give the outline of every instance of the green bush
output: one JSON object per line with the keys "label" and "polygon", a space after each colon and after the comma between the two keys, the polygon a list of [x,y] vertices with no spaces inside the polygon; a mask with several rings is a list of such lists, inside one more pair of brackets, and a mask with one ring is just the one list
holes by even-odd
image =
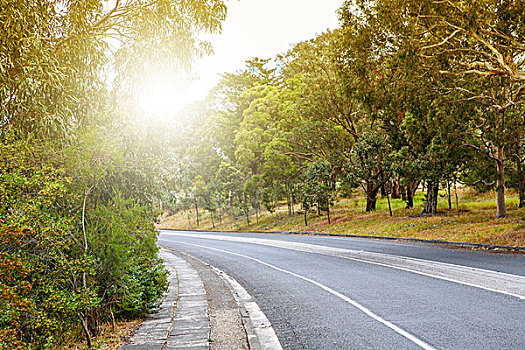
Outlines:
{"label": "green bush", "polygon": [[84,275],[94,275],[94,262],[90,256],[77,254],[74,220],[70,210],[63,204],[75,201],[75,196],[68,191],[69,179],[62,170],[46,165],[42,158],[42,150],[23,141],[4,140],[1,144],[0,185],[0,349],[49,348],[61,340],[61,335],[78,323],[78,315],[93,307],[98,307],[99,301],[94,286],[84,286],[81,281]]}
{"label": "green bush", "polygon": [[89,213],[88,226],[90,249],[97,262],[96,277],[99,293],[108,307],[118,316],[127,317],[143,316],[154,307],[167,287],[166,276],[161,260],[157,258],[156,233],[153,223],[153,211],[147,206],[141,205],[136,201],[122,196],[116,191],[110,204],[99,204]]}
{"label": "green bush", "polygon": [[88,192],[82,184],[77,171],[60,163],[57,154],[42,144],[8,137],[1,141],[0,158],[0,349],[55,349],[63,340],[64,335],[83,328],[90,335],[95,335],[99,330],[100,323],[115,317],[127,318],[143,316],[155,308],[167,286],[166,273],[157,255],[156,238],[157,233],[153,224],[154,212],[150,203],[141,204],[136,200],[124,197],[118,190],[103,186],[105,177],[115,160],[110,158],[104,163],[91,168],[89,173],[100,177]]}

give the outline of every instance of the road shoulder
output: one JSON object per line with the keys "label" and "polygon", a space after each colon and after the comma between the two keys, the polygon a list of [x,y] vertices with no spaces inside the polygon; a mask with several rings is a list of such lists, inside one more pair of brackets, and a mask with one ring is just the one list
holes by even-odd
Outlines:
{"label": "road shoulder", "polygon": [[249,349],[247,334],[243,323],[241,311],[229,287],[223,279],[218,276],[211,266],[189,255],[169,250],[169,253],[182,257],[197,271],[203,282],[207,297],[210,323],[211,328],[210,337],[210,349],[237,349],[242,350]]}

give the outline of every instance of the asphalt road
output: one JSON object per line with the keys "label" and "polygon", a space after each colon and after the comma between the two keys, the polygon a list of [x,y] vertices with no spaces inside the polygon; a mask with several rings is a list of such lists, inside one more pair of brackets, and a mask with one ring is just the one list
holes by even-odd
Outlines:
{"label": "asphalt road", "polygon": [[455,249],[447,249],[437,246],[355,238],[258,234],[195,233],[162,231],[158,241],[161,246],[185,252],[221,269],[236,279],[254,298],[273,325],[284,349],[525,349],[525,255],[501,254]]}

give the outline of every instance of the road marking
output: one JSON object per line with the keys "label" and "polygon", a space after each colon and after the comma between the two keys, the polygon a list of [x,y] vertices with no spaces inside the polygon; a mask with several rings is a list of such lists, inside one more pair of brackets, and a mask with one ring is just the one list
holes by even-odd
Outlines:
{"label": "road marking", "polygon": [[[259,345],[262,350],[283,350],[274,329],[269,320],[249,293],[234,279],[223,271],[210,265],[221,278],[227,282],[228,282],[234,292],[234,297],[239,304],[246,310],[252,327]],[[252,350],[255,350],[253,342],[250,342]],[[248,329],[247,332],[249,334]]]}
{"label": "road marking", "polygon": [[[245,324],[245,330],[247,334],[250,347],[251,350],[283,350],[274,329],[270,322],[253,298],[236,280],[218,268],[207,263],[198,258],[184,252],[177,252],[190,257],[212,268],[216,274],[230,286],[233,296],[240,307],[246,311],[249,324]],[[164,248],[167,250],[174,250],[170,248]],[[247,321],[243,317],[243,323]]]}
{"label": "road marking", "polygon": [[245,255],[224,250],[201,245],[183,242],[178,242],[180,243],[216,251],[228,254],[245,258],[251,260],[280,272],[282,272],[303,280],[317,286],[348,303],[355,307],[370,317],[379,322],[426,350],[436,350],[432,346],[411,334],[392,323],[382,318],[357,302],[342,294],[321,283],[304,276],[295,273],[281,268],[256,258]]}
{"label": "road marking", "polygon": [[286,249],[325,255],[342,258],[349,260],[391,268],[464,285],[510,296],[525,301],[525,277],[521,276],[464,266],[407,257],[340,248],[305,243],[242,237],[235,237],[220,235],[211,235],[163,231],[164,234],[181,237],[211,239],[235,242],[257,244]]}
{"label": "road marking", "polygon": [[[415,270],[413,269],[396,266],[383,263],[368,261],[361,259],[354,258],[348,257],[341,257],[348,260],[360,262],[365,262],[371,264],[380,266],[404,271],[418,274],[424,276],[438,279],[450,282],[464,285],[481,289],[486,290],[492,292],[503,294],[520,299],[521,300],[525,300],[525,297],[521,295],[484,286],[478,284],[470,283],[466,281],[462,281],[455,279],[442,276],[438,276],[433,274]],[[453,266],[455,265],[447,264]]]}

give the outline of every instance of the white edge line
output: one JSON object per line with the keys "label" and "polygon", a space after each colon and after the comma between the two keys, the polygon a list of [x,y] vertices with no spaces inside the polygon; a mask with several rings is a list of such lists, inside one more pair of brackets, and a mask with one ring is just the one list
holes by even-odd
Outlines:
{"label": "white edge line", "polygon": [[407,268],[376,262],[366,260],[362,259],[342,256],[327,254],[326,255],[355,261],[362,262],[394,269],[400,270],[417,274],[454,283],[460,284],[481,289],[488,291],[506,295],[517,298],[521,300],[525,300],[525,297],[514,293],[508,292],[487,287],[475,284],[446,277],[423,272]]}
{"label": "white edge line", "polygon": [[[476,271],[482,273],[488,273],[498,275],[515,278],[524,279],[525,281],[525,276],[508,273],[503,272],[499,271],[491,270],[475,267],[450,263],[422,259],[410,257],[392,255],[390,256],[399,257],[405,259],[405,260],[419,262],[436,264],[437,265],[448,266],[456,268],[466,269],[472,271]],[[376,254],[389,255],[380,253],[374,253]]]}
{"label": "white edge line", "polygon": [[[183,237],[189,237],[222,240],[220,237],[232,238],[233,242],[257,244],[285,249],[329,256],[386,267],[413,273],[454,283],[465,285],[471,287],[477,288],[492,292],[514,297],[520,300],[525,300],[525,296],[479,285],[442,276],[437,275],[399,266],[376,262],[365,259],[350,257],[333,253],[317,252],[304,249],[300,249],[284,246],[280,246],[270,243],[274,241],[269,241],[269,243],[248,241],[234,240],[235,237],[223,236],[197,237],[199,236],[188,234],[182,234],[169,232],[165,234]],[[398,258],[420,262],[441,265],[442,265],[471,270],[475,270],[479,272],[486,272],[498,275],[505,275],[510,277],[525,278],[524,276],[509,274],[496,271],[488,270],[472,267],[440,262],[435,262],[427,260],[402,256]],[[304,243],[301,244],[312,246],[318,246],[324,248],[333,248],[327,246]],[[354,252],[350,250],[342,248],[335,248],[339,250],[346,250],[349,252]],[[373,253],[381,255],[388,256],[390,255],[379,253]],[[399,256],[391,255],[397,257]]]}
{"label": "white edge line", "polygon": [[290,275],[313,284],[334,295],[355,307],[370,317],[379,322],[426,350],[436,350],[435,348],[411,334],[392,323],[382,318],[357,302],[342,294],[321,283],[304,276],[295,273],[278,267],[253,257],[220,249],[184,242],[180,242],[180,243],[198,247],[221,252],[245,258],[256,262],[276,270]]}
{"label": "white edge line", "polygon": [[[261,350],[282,350],[282,347],[271,323],[250,294],[236,280],[220,269],[193,256],[184,252],[180,252],[211,267],[217,275],[231,286],[233,296],[239,305],[246,310],[250,320],[250,322],[258,342]],[[248,337],[250,339],[250,335],[247,329]]]}
{"label": "white edge line", "polygon": [[271,323],[255,301],[253,299],[249,293],[234,279],[223,271],[215,267],[210,265],[215,272],[224,280],[229,283],[234,292],[233,294],[238,303],[246,310],[257,339],[262,350],[282,350],[282,347]]}

